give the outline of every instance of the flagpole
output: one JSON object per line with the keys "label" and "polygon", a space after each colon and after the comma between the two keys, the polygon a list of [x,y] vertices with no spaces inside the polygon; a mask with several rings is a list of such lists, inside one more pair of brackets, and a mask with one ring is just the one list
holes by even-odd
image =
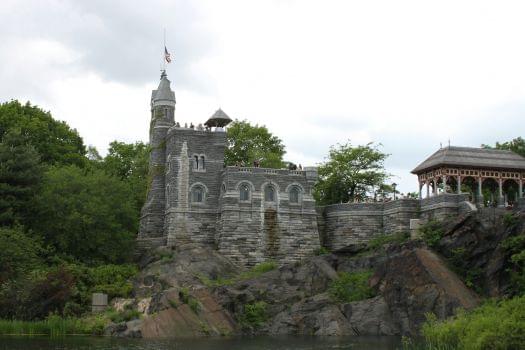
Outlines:
{"label": "flagpole", "polygon": [[163,52],[162,57],[163,66],[163,70],[166,71],[167,65],[166,66],[166,61],[164,51],[165,49],[166,51],[166,29],[164,26],[163,31],[163,38],[164,50],[162,52]]}

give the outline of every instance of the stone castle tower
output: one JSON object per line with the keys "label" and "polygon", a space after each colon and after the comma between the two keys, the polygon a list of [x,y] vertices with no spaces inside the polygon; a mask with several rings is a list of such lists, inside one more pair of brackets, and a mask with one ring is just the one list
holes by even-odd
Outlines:
{"label": "stone castle tower", "polygon": [[224,127],[232,120],[219,108],[202,127],[181,127],[175,120],[175,95],[164,71],[158,87],[152,92],[151,103],[150,143],[151,147],[149,188],[146,202],[142,210],[138,238],[141,247],[175,246],[190,242],[212,247],[233,260],[243,265],[252,265],[270,259],[286,262],[296,261],[313,253],[320,246],[316,210],[311,192],[317,177],[316,167],[303,170],[270,169],[250,167],[224,166],[224,153],[228,142]]}

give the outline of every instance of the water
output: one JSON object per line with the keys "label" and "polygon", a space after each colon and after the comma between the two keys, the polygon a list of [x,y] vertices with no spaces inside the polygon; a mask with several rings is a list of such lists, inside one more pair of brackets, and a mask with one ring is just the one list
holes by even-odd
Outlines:
{"label": "water", "polygon": [[261,350],[345,350],[349,349],[356,350],[392,350],[400,348],[400,337],[258,337],[226,338],[205,338],[180,340],[168,339],[155,340],[137,339],[127,339],[84,337],[69,337],[57,339],[52,339],[45,337],[0,337],[0,350],[126,350]]}

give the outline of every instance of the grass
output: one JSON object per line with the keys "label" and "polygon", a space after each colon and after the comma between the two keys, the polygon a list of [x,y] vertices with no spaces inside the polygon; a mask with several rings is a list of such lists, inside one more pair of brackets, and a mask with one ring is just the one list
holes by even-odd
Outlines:
{"label": "grass", "polygon": [[273,261],[268,261],[259,264],[251,268],[250,270],[243,272],[236,276],[228,278],[223,278],[219,277],[215,279],[211,279],[206,276],[202,275],[197,276],[205,286],[212,288],[215,287],[231,285],[241,281],[252,279],[258,277],[263,274],[267,272],[271,271],[277,268],[277,263]]}
{"label": "grass", "polygon": [[375,296],[375,292],[368,284],[368,282],[373,273],[372,271],[364,271],[362,272],[357,272],[351,273],[343,272],[339,273],[339,278],[333,281],[329,286],[328,291],[333,300],[340,303],[347,303],[367,299]]}
{"label": "grass", "polygon": [[4,320],[0,320],[0,335],[18,335],[31,336],[44,335],[52,337],[59,337],[67,335],[102,335],[105,327],[110,322],[106,315],[102,314],[98,314],[82,318],[65,318],[55,315],[50,315],[46,320],[32,321]]}

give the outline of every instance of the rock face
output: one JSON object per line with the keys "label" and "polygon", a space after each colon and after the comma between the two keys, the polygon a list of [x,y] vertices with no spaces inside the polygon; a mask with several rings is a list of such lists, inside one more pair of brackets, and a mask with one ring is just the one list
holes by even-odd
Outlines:
{"label": "rock face", "polygon": [[[470,309],[478,305],[479,297],[463,283],[459,277],[449,269],[451,257],[461,251],[466,268],[480,267],[488,284],[498,296],[504,285],[507,255],[500,247],[502,240],[517,230],[523,230],[523,222],[512,229],[498,227],[472,215],[447,223],[444,236],[436,247],[443,254],[443,258],[420,241],[391,244],[373,248],[361,245],[350,246],[332,254],[308,258],[300,263],[287,264],[260,275],[230,280],[244,271],[216,251],[190,244],[184,245],[174,250],[164,248],[157,250],[156,256],[144,262],[144,267],[135,282],[134,299],[114,301],[115,307],[124,308],[134,307],[145,315],[140,319],[108,327],[107,333],[114,336],[143,337],[179,337],[236,334],[284,334],[328,336],[339,335],[416,335],[425,319],[425,313],[432,312],[440,319],[452,316],[457,308]],[[330,295],[329,288],[342,272],[352,273],[364,270],[375,271],[368,284],[376,291],[376,296],[369,299],[346,303],[338,303]],[[249,307],[260,302],[264,303],[264,319],[260,323],[248,324],[242,320]],[[224,279],[230,279],[229,284],[221,283]],[[218,281],[212,288],[210,280]]]}
{"label": "rock face", "polygon": [[[445,233],[436,248],[441,255],[454,262],[458,269],[464,272],[472,283],[479,286],[479,291],[488,296],[493,297],[508,295],[510,288],[510,280],[508,272],[509,264],[508,265],[509,253],[501,246],[503,241],[513,235],[519,234],[525,231],[525,212],[513,213],[493,208],[485,208],[477,215],[470,215],[451,221],[446,227]],[[505,215],[515,215],[515,225],[509,225],[504,222]]]}
{"label": "rock face", "polygon": [[449,270],[441,258],[427,248],[419,247],[412,247],[410,243],[408,246],[394,247],[389,251],[389,259],[377,269],[376,273],[371,280],[371,284],[376,287],[388,306],[396,328],[403,334],[416,335],[425,319],[425,313],[432,312],[440,319],[452,316],[456,308],[470,309],[478,305],[479,300],[476,294],[465,286],[455,273]]}

